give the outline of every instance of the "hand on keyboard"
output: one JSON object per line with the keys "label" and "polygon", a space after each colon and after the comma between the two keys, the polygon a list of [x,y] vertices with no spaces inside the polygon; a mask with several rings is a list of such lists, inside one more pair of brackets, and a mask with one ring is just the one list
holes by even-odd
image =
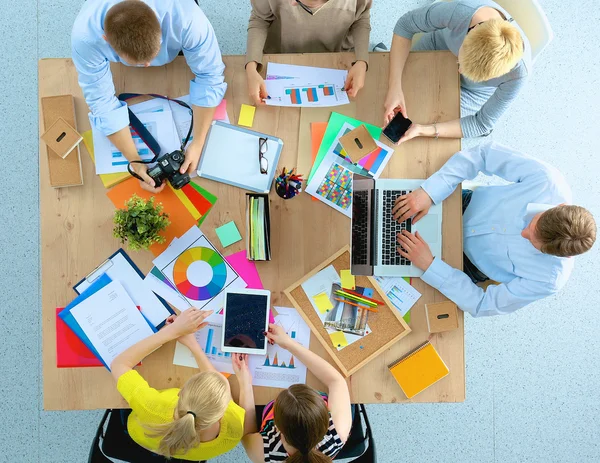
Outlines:
{"label": "hand on keyboard", "polygon": [[421,188],[419,188],[411,192],[396,199],[392,212],[394,217],[398,222],[402,222],[407,219],[414,216],[412,223],[417,223],[421,218],[427,214],[433,202],[427,193]]}
{"label": "hand on keyboard", "polygon": [[397,239],[399,245],[397,248],[398,253],[403,257],[409,259],[412,263],[415,266],[421,270],[426,271],[434,260],[433,255],[427,243],[423,239],[419,233],[413,234],[404,230],[403,232],[398,234]]}

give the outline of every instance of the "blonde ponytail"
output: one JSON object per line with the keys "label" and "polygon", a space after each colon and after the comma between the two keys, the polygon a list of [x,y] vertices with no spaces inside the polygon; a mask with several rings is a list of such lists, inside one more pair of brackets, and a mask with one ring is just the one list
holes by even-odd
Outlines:
{"label": "blonde ponytail", "polygon": [[231,395],[227,381],[223,375],[217,372],[202,372],[190,378],[180,391],[179,399],[174,414],[174,422],[160,425],[147,426],[149,437],[161,437],[158,453],[169,458],[186,453],[200,444],[199,432],[213,425],[222,418],[231,400]]}

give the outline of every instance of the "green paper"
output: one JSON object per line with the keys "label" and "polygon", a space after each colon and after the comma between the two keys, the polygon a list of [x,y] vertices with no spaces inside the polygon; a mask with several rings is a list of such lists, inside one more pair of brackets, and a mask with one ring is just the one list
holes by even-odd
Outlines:
{"label": "green paper", "polygon": [[409,310],[404,316],[403,318],[407,324],[410,324],[411,318],[411,310]]}
{"label": "green paper", "polygon": [[237,242],[241,240],[242,238],[234,222],[231,221],[220,227],[215,230],[218,237],[223,247],[226,247]]}
{"label": "green paper", "polygon": [[377,140],[380,136],[382,132],[381,128],[341,114],[336,112],[332,112],[322,141],[308,178],[307,184],[308,184],[323,160],[326,154],[333,144],[335,139],[345,122],[357,127],[364,124],[372,137]]}

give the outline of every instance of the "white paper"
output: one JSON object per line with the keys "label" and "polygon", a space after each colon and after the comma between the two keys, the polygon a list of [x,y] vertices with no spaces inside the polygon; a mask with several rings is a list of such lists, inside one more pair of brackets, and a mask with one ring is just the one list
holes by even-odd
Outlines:
{"label": "white paper", "polygon": [[[316,313],[324,324],[328,313],[321,313],[314,301],[313,297],[322,293],[326,293],[333,305],[336,301],[333,300],[332,285],[336,283],[341,285],[341,279],[334,267],[331,265],[322,270],[318,273],[304,282],[301,286],[308,298]],[[349,345],[363,339],[364,336],[343,332]],[[366,325],[365,336],[372,332],[368,324]],[[337,330],[330,328],[325,328],[328,333],[333,333]],[[338,351],[347,346],[337,347]]]}
{"label": "white paper", "polygon": [[154,275],[150,273],[145,277],[144,282],[145,287],[164,299],[170,304],[179,310],[182,311],[186,310],[191,307],[187,300],[179,293]]}
{"label": "white paper", "polygon": [[[223,305],[223,290],[228,289],[244,288],[248,285],[244,281],[204,235],[197,226],[193,226],[181,237],[175,241],[152,262],[187,301],[190,305],[202,310],[214,310],[215,313],[205,320],[214,321]],[[179,285],[174,274],[176,265],[185,269],[185,279],[180,276]],[[194,256],[199,254],[213,256],[213,267],[207,262]],[[193,261],[192,265],[184,265],[190,257]],[[209,296],[198,296],[207,292],[212,294]],[[186,284],[185,281],[189,282],[191,285]]]}
{"label": "white paper", "polygon": [[422,295],[401,277],[384,277],[376,276],[375,278],[392,303],[400,312],[403,318],[406,314]]}
{"label": "white paper", "polygon": [[300,107],[324,107],[344,105],[350,103],[344,88],[346,79],[348,74],[348,70],[343,70],[292,65],[273,63],[268,63],[265,83],[268,95],[272,98],[266,100],[266,105]]}
{"label": "white paper", "polygon": [[71,313],[106,365],[110,366],[113,360],[121,353],[138,342],[153,334],[153,330],[120,283],[113,281],[80,303],[72,309]]}
{"label": "white paper", "polygon": [[84,279],[76,288],[77,292],[81,294],[84,291],[101,276],[106,273],[113,281],[117,281],[122,284],[128,294],[136,305],[140,307],[142,314],[156,327],[162,323],[171,314],[165,306],[146,285],[143,284],[143,280],[122,254],[118,253],[95,272],[89,276],[89,279]]}
{"label": "white paper", "polygon": [[[220,372],[233,374],[233,369],[231,359],[232,353],[224,353],[220,350],[220,346],[222,334],[223,316],[219,315],[216,319],[216,322],[211,322],[205,327],[195,333],[196,340],[214,367]],[[178,342],[176,346],[173,362],[174,364],[194,368],[198,368],[197,362],[189,349]]]}
{"label": "white paper", "polygon": [[[144,112],[137,115],[140,121],[148,130],[161,147],[161,153],[167,153],[180,149],[180,143],[173,121],[173,117],[171,111],[155,111],[153,112]],[[102,134],[93,127],[93,139],[95,156],[96,174],[104,174],[122,172],[127,172],[128,160],[114,146],[107,137]],[[130,129],[137,150],[142,160],[153,160],[154,154],[141,139],[137,134]]]}
{"label": "white paper", "polygon": [[[268,344],[267,355],[249,355],[249,366],[253,379],[253,385],[269,387],[286,388],[294,384],[306,384],[307,367],[286,350],[277,345]],[[310,343],[310,328],[294,308],[275,307],[278,314],[275,318],[275,324],[283,327],[288,335],[308,350]]]}

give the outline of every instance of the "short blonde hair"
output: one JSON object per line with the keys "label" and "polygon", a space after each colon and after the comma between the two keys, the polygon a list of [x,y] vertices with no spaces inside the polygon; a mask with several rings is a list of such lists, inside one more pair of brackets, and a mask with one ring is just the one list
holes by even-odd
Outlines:
{"label": "short blonde hair", "polygon": [[158,453],[169,458],[186,453],[191,449],[200,446],[199,431],[207,428],[219,421],[225,413],[232,399],[230,389],[227,380],[221,373],[211,371],[198,373],[188,380],[181,390],[174,414],[174,421],[163,425],[147,426],[149,437],[161,437]]}
{"label": "short blonde hair", "polygon": [[581,254],[591,249],[596,239],[596,233],[597,229],[595,221],[591,213],[583,207],[571,205],[560,205],[543,212],[536,224],[535,234],[541,245],[541,251],[547,254],[563,257],[569,257]]}
{"label": "short blonde hair", "polygon": [[120,56],[134,60],[133,64],[150,62],[159,53],[161,45],[161,28],[156,13],[146,4],[138,0],[126,0],[112,6],[107,12],[104,22],[104,29],[107,41]]}
{"label": "short blonde hair", "polygon": [[484,22],[468,32],[463,42],[460,63],[460,71],[467,78],[475,82],[481,82],[502,76],[510,71],[519,61],[523,54],[523,41],[520,33],[516,27],[504,19],[493,19]]}

